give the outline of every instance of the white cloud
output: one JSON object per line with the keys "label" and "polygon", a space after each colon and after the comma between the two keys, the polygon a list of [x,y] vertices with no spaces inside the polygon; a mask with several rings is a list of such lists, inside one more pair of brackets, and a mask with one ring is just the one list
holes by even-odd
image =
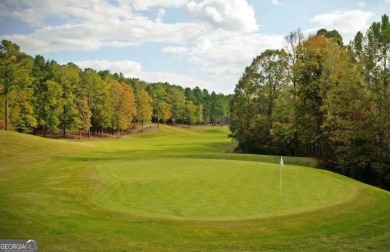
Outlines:
{"label": "white cloud", "polygon": [[161,23],[163,18],[164,17],[166,13],[165,9],[159,8],[161,9],[158,9],[156,17],[155,22]]}
{"label": "white cloud", "polygon": [[273,5],[277,5],[282,4],[277,0],[271,0],[271,2]]}
{"label": "white cloud", "polygon": [[59,27],[57,26],[47,26],[37,30],[33,33],[24,35],[20,34],[4,36],[5,39],[8,39],[20,45],[23,50],[28,53],[35,54],[40,52],[44,52],[76,49],[83,51],[96,50],[104,44],[101,41],[97,40],[92,27],[88,25],[73,25],[67,24]]}
{"label": "white cloud", "polygon": [[384,0],[384,3],[390,3],[390,0]]}
{"label": "white cloud", "polygon": [[313,17],[308,20],[309,22],[317,25],[318,27],[309,30],[317,30],[323,28],[330,30],[335,29],[340,32],[343,37],[345,42],[350,40],[359,31],[363,31],[367,29],[370,24],[370,19],[376,14],[368,11],[356,10],[350,10],[348,11],[339,11],[328,13],[321,14],[317,16]]}
{"label": "white cloud", "polygon": [[208,62],[214,62],[224,64],[242,62],[248,63],[248,60],[256,56],[266,49],[281,48],[283,47],[284,38],[280,35],[271,35],[256,33],[252,34],[234,35],[231,36],[214,40],[205,39],[200,41],[192,51],[192,58],[195,62],[199,62],[203,61]]}
{"label": "white cloud", "polygon": [[169,46],[167,47],[163,47],[161,51],[165,53],[175,54],[177,55],[182,54],[188,51],[189,50],[185,47],[179,47]]}
{"label": "white cloud", "polygon": [[127,77],[134,77],[138,76],[141,72],[142,68],[140,63],[138,62],[131,61],[127,60],[113,61],[101,60],[93,60],[89,61],[81,61],[73,62],[81,68],[85,69],[86,68],[92,68],[92,69],[100,71],[105,70],[109,70],[113,73],[122,73]]}
{"label": "white cloud", "polygon": [[180,44],[195,40],[204,30],[202,26],[192,23],[185,23],[167,24],[154,22],[148,19],[140,18],[134,18],[129,20],[108,20],[104,22],[85,22],[77,24],[66,24],[55,26],[45,26],[35,30],[32,34],[16,35],[9,35],[3,37],[18,44],[28,53],[37,54],[35,53],[69,50],[87,51],[96,50],[104,46],[117,47],[133,46],[149,42],[160,42]]}
{"label": "white cloud", "polygon": [[91,0],[80,1],[74,0],[53,1],[47,0],[40,1],[23,1],[22,6],[19,1],[14,1],[4,2],[0,4],[0,9],[7,10],[2,12],[1,14],[7,17],[15,18],[20,20],[31,26],[42,26],[48,23],[49,19],[53,17],[60,20],[64,23],[79,23],[86,20],[93,21],[100,21],[124,18],[127,19],[131,18],[136,15],[130,5],[120,1],[116,4],[114,4],[104,0],[99,2]]}
{"label": "white cloud", "polygon": [[180,85],[180,86],[193,88],[197,86],[201,88],[202,89],[206,88],[204,89],[212,90],[213,86],[211,82],[204,80],[192,77],[191,76],[177,73],[167,72],[141,72],[137,77],[148,82],[168,82],[171,84]]}
{"label": "white cloud", "polygon": [[179,7],[186,4],[189,0],[131,0],[129,1],[136,10],[145,10],[156,7]]}
{"label": "white cloud", "polygon": [[[98,2],[90,0],[80,2],[76,0],[52,1],[45,1],[27,1],[22,6],[15,1],[0,3],[0,14],[15,18],[38,27],[31,34],[20,34],[2,36],[17,43],[28,53],[36,54],[37,53],[67,50],[92,51],[105,46],[117,47],[134,46],[149,42],[162,42],[180,44],[195,40],[205,30],[202,25],[194,23],[181,23],[167,24],[161,22],[165,14],[165,10],[161,8],[157,10],[157,20],[153,21],[135,12],[131,4],[141,4],[142,8],[158,6],[173,6],[186,3],[187,1],[170,0],[166,1],[138,1],[120,0],[113,2],[102,0]],[[54,17],[59,20],[57,25],[48,24]]]}
{"label": "white cloud", "polygon": [[103,60],[93,60],[89,61],[81,61],[73,62],[81,68],[91,68],[99,71],[102,70],[109,70],[113,73],[123,73],[125,77],[138,78],[148,82],[169,82],[169,83],[193,88],[197,86],[208,89],[212,88],[212,84],[206,80],[202,80],[185,75],[176,73],[167,72],[163,72],[143,71],[140,63],[128,60],[111,61]]}
{"label": "white cloud", "polygon": [[198,41],[197,45],[188,53],[189,57],[189,61],[193,64],[198,65],[203,73],[210,77],[215,83],[220,83],[228,86],[231,88],[224,87],[226,91],[232,92],[235,84],[237,83],[245,68],[247,66],[251,63],[252,59],[267,49],[279,49],[284,47],[284,37],[280,35],[271,35],[256,33],[251,34],[239,34],[217,39],[209,39],[205,38]]}
{"label": "white cloud", "polygon": [[325,27],[336,29],[344,33],[354,33],[360,30],[366,29],[369,25],[369,19],[375,15],[374,13],[368,11],[356,10],[351,10],[349,11],[338,11],[330,13],[326,13],[310,18],[309,22],[321,25]]}
{"label": "white cloud", "polygon": [[366,4],[363,2],[358,2],[357,5],[358,7],[363,8],[364,8]]}
{"label": "white cloud", "polygon": [[254,10],[251,5],[250,6],[246,0],[233,0],[229,1],[221,0],[203,0],[198,3],[194,1],[189,2],[187,5],[187,10],[191,17],[195,20],[203,22],[208,24],[216,28],[220,28],[225,29],[229,31],[240,32],[253,32],[259,30],[256,22]]}

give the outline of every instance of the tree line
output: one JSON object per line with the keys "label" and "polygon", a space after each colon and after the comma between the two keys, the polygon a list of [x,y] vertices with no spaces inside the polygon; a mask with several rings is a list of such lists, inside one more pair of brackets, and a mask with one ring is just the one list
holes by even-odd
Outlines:
{"label": "tree line", "polygon": [[389,87],[390,75],[390,25],[388,16],[384,14],[380,22],[373,22],[365,34],[359,32],[346,47],[340,34],[336,31],[319,30],[316,34],[305,38],[299,30],[290,33],[286,38],[286,48],[282,50],[266,50],[254,59],[246,69],[236,86],[230,106],[231,137],[238,142],[237,152],[316,157],[320,159],[323,167],[390,190],[390,91]]}
{"label": "tree line", "polygon": [[3,40],[0,46],[0,102],[4,105],[0,111],[0,128],[22,132],[46,135],[51,135],[61,131],[64,138],[69,130],[78,132],[91,134],[105,132],[116,133],[119,137],[122,131],[139,126],[143,129],[145,125],[153,122],[158,123],[168,123],[173,125],[184,124],[188,125],[201,124],[210,124],[214,125],[227,124],[229,120],[228,96],[209,91],[198,87],[192,89],[166,83],[150,83],[134,78],[125,78],[122,73],[112,73],[108,70],[98,71],[89,68],[82,70],[76,65],[72,63],[62,65],[53,60],[46,60],[42,55],[32,57],[20,51],[20,47],[11,41]]}

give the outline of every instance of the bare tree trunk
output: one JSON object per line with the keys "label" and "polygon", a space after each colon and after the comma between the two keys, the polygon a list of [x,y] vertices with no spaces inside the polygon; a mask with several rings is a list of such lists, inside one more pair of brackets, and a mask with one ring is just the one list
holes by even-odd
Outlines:
{"label": "bare tree trunk", "polygon": [[4,89],[5,93],[5,130],[8,131],[8,122],[9,124],[8,119],[8,71],[6,68],[5,77],[6,77],[5,82],[5,91]]}
{"label": "bare tree trunk", "polygon": [[5,130],[8,131],[8,99],[6,95],[5,102]]}
{"label": "bare tree trunk", "polygon": [[159,111],[157,111],[157,127],[159,127],[159,119],[160,121],[159,116]]}

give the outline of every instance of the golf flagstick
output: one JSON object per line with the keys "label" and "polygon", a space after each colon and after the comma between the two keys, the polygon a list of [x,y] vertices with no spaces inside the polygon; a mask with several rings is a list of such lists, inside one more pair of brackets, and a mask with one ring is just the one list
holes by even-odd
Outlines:
{"label": "golf flagstick", "polygon": [[280,186],[279,190],[280,188],[279,192],[280,190],[280,197],[282,194],[282,166],[284,166],[284,164],[282,156],[281,155],[280,162],[280,180],[279,182]]}

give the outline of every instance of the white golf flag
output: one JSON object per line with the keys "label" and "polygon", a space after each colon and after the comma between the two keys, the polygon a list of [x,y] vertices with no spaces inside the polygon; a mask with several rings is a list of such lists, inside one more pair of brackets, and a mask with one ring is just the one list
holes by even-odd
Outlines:
{"label": "white golf flag", "polygon": [[282,157],[281,155],[280,161],[280,165],[283,166],[284,166],[284,162]]}

